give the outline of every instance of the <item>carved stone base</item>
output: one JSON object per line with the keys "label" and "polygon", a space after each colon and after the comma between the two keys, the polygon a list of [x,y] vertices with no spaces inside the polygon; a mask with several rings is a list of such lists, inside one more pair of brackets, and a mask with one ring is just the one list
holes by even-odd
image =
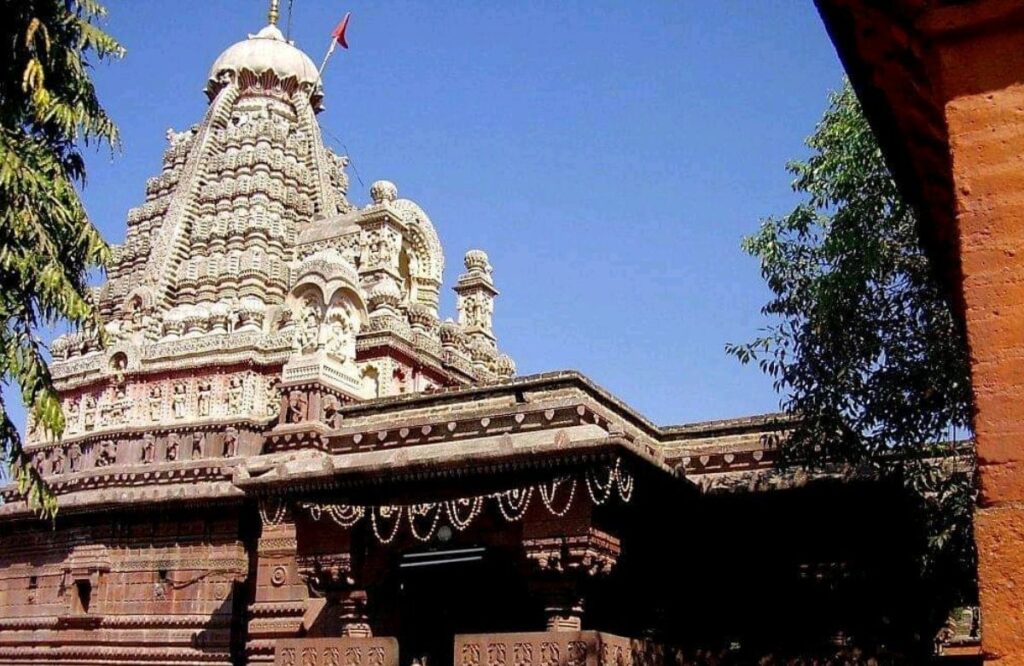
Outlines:
{"label": "carved stone base", "polygon": [[290,358],[283,368],[283,387],[317,383],[331,388],[355,399],[364,399],[375,396],[366,395],[366,391],[355,364],[351,363],[341,363],[329,355],[321,352]]}
{"label": "carved stone base", "polygon": [[665,666],[665,652],[662,646],[643,639],[631,639],[597,631],[565,632],[543,632],[486,634],[464,634],[455,636],[454,665],[460,666]]}
{"label": "carved stone base", "polygon": [[399,666],[398,644],[396,639],[383,637],[367,638],[345,638],[288,639],[277,640],[275,648],[274,666]]}

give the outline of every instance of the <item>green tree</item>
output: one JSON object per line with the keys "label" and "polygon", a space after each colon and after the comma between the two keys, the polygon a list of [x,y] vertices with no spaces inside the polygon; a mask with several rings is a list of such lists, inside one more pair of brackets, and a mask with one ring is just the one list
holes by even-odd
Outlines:
{"label": "green tree", "polygon": [[[95,0],[0,0],[0,43],[6,58],[0,68],[0,319],[0,378],[18,388],[32,424],[45,436],[60,439],[65,423],[46,363],[46,349],[39,332],[64,320],[74,327],[102,332],[88,295],[87,279],[91,269],[105,267],[111,251],[87,216],[77,188],[85,184],[85,169],[80,147],[91,143],[117,146],[117,128],[99,103],[89,70],[96,62],[123,57],[123,48],[97,25],[107,12]],[[57,511],[55,498],[26,458],[18,431],[0,398],[0,444],[18,488],[31,504],[51,516]]]}
{"label": "green tree", "polygon": [[865,466],[880,475],[893,475],[909,488],[919,503],[928,539],[922,558],[926,575],[949,576],[951,568],[972,579],[973,547],[970,525],[974,502],[973,478],[950,443],[952,430],[970,428],[971,395],[965,338],[920,247],[914,212],[900,194],[854,93],[848,83],[830,96],[828,108],[807,144],[811,152],[807,160],[790,162],[786,168],[794,176],[793,189],[804,198],[788,215],[764,219],[758,232],[744,240],[743,249],[757,259],[773,296],[761,310],[769,322],[758,337],[748,344],[727,345],[727,351],[744,363],[755,362],[773,379],[785,411],[801,417],[781,451],[790,462],[813,465],[834,463]]}

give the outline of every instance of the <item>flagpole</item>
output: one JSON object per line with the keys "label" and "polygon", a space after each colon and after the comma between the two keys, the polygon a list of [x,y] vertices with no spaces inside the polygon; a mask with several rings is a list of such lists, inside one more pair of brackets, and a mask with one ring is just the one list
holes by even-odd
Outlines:
{"label": "flagpole", "polygon": [[337,44],[336,39],[332,38],[329,48],[323,59],[318,71],[318,76],[322,79],[322,74],[329,60],[336,48]]}

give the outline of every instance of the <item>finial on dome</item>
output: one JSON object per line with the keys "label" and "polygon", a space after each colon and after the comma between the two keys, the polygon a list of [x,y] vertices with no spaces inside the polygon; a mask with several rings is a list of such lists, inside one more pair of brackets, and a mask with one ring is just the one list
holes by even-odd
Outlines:
{"label": "finial on dome", "polygon": [[268,21],[269,25],[276,25],[279,17],[279,0],[270,0],[270,4],[268,14]]}
{"label": "finial on dome", "polygon": [[375,205],[379,205],[385,202],[394,202],[397,198],[398,194],[396,185],[392,182],[385,180],[378,180],[371,185],[370,192],[371,198]]}
{"label": "finial on dome", "polygon": [[490,274],[492,269],[489,260],[488,255],[482,250],[476,249],[472,249],[466,252],[464,259],[464,264],[467,270],[473,273],[477,273]]}

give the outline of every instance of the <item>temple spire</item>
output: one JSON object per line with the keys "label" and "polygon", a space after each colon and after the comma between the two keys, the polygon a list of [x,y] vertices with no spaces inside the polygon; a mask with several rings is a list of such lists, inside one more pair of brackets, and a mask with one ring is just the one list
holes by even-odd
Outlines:
{"label": "temple spire", "polygon": [[268,23],[271,25],[276,25],[279,17],[279,0],[270,0],[270,4],[268,14]]}

